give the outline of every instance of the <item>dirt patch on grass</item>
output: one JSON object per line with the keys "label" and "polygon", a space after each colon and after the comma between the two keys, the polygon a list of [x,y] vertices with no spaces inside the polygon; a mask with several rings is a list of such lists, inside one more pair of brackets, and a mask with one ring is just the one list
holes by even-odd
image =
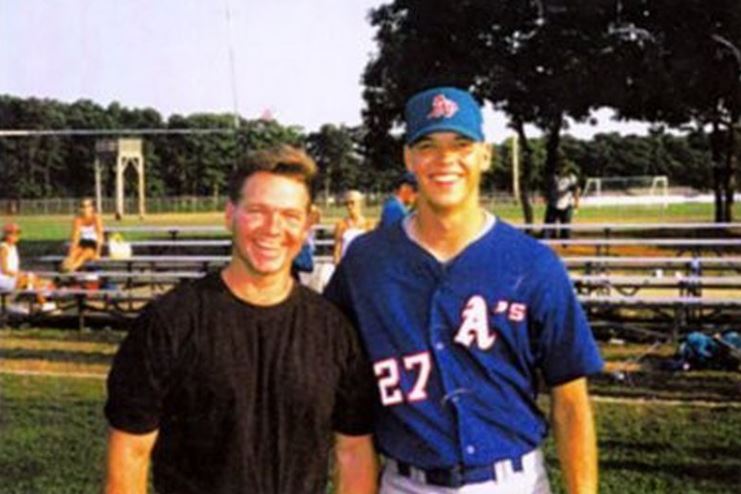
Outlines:
{"label": "dirt patch on grass", "polygon": [[604,372],[611,373],[620,371],[625,372],[634,372],[639,371],[643,369],[643,365],[639,362],[628,361],[626,362],[609,361],[605,363]]}
{"label": "dirt patch on grass", "polygon": [[0,362],[0,373],[6,372],[21,373],[25,372],[36,373],[65,374],[94,374],[102,376],[106,376],[109,370],[109,365],[99,364],[85,364],[74,362],[53,362],[41,359],[19,359],[15,360],[3,359]]}
{"label": "dirt patch on grass", "polygon": [[624,344],[607,344],[600,345],[600,350],[605,360],[624,360],[648,356],[666,357],[670,357],[676,353],[676,345],[671,343],[656,345],[628,343]]}

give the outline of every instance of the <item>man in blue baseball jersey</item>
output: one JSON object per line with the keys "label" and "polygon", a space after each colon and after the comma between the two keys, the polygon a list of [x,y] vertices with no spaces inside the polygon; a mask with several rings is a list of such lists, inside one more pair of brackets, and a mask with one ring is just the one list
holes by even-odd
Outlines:
{"label": "man in blue baseball jersey", "polygon": [[344,257],[327,288],[325,295],[339,305],[358,326],[374,368],[380,396],[375,430],[378,447],[386,458],[381,493],[550,493],[540,448],[550,425],[536,403],[539,380],[548,386],[551,396],[551,424],[568,493],[597,493],[597,447],[585,376],[600,371],[603,363],[564,266],[551,250],[483,210],[479,204],[480,177],[490,166],[491,148],[484,143],[480,107],[468,92],[443,86],[418,93],[409,100],[405,110],[406,126],[405,165],[418,179],[417,211],[392,227],[379,229],[356,240]]}
{"label": "man in blue baseball jersey", "polygon": [[417,186],[415,175],[409,172],[406,172],[395,181],[393,194],[384,202],[382,209],[379,224],[380,228],[390,226],[403,219],[408,213],[410,207],[415,203]]}

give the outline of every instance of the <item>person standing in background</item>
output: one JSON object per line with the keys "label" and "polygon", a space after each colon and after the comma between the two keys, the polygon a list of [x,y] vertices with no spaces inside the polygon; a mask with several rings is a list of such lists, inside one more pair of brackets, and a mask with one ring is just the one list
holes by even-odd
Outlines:
{"label": "person standing in background", "polygon": [[396,180],[393,193],[383,204],[379,225],[381,227],[386,227],[392,225],[401,220],[408,214],[416,199],[417,187],[417,182],[415,177],[412,173],[406,172]]}
{"label": "person standing in background", "polygon": [[544,228],[543,239],[555,238],[566,239],[570,238],[571,230],[570,225],[574,213],[579,207],[580,189],[575,165],[567,159],[563,152],[559,151],[557,162],[557,168],[555,176],[551,178],[544,222],[548,226],[557,224],[566,226],[562,228]]}

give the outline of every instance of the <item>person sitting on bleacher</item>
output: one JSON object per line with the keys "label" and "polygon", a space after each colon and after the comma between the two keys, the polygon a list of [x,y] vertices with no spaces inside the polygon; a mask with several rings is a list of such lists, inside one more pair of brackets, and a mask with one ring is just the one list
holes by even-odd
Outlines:
{"label": "person sitting on bleacher", "polygon": [[21,232],[20,226],[15,223],[9,223],[3,226],[3,233],[2,242],[0,242],[0,292],[9,292],[15,290],[37,290],[36,297],[42,311],[50,311],[56,309],[55,303],[47,303],[42,293],[43,290],[47,290],[53,288],[52,283],[37,276],[33,273],[20,270],[20,257],[18,253],[17,246]]}
{"label": "person sitting on bleacher", "polygon": [[63,262],[61,267],[62,271],[69,272],[77,271],[82,265],[91,260],[99,259],[104,241],[103,226],[102,218],[96,211],[92,199],[88,198],[84,198],[81,202],[79,212],[74,219],[71,239],[67,257]]}

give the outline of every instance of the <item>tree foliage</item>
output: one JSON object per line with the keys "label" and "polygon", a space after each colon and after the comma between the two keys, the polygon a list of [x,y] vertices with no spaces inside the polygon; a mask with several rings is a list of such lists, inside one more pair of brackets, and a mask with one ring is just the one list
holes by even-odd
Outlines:
{"label": "tree foliage", "polygon": [[[445,1],[439,0],[396,0],[371,12],[371,24],[375,27],[378,52],[365,69],[364,77],[369,154],[375,163],[384,163],[383,157],[399,152],[398,134],[404,102],[411,94],[430,86],[451,84],[469,89],[481,99],[504,111],[521,140],[523,153],[523,202],[526,222],[532,221],[528,192],[536,187],[545,187],[555,175],[556,158],[567,117],[579,121],[589,119],[594,108],[613,107],[620,116],[673,126],[695,121],[700,132],[705,124],[726,128],[725,138],[710,139],[716,183],[727,199],[732,197],[734,128],[739,118],[739,83],[741,32],[740,11],[737,0],[710,2],[696,0],[595,0],[587,2],[572,0]],[[537,180],[536,156],[525,133],[525,124],[537,125],[545,134],[544,180]]]}
{"label": "tree foliage", "polygon": [[[224,133],[198,134],[153,135],[144,138],[144,154],[147,177],[147,193],[151,196],[176,195],[216,195],[223,193],[229,172],[248,151],[279,143],[301,145],[305,139],[302,129],[267,120],[240,120],[235,130],[233,115],[217,114],[172,115],[166,122],[154,108],[132,109],[113,102],[106,108],[87,100],[66,104],[54,100],[26,99],[0,95],[0,128],[7,129],[81,130],[150,129],[223,129]],[[91,195],[94,189],[95,135],[45,136],[0,139],[0,198],[29,198]],[[103,176],[103,186],[106,194],[113,195],[114,172],[112,165]]]}
{"label": "tree foliage", "polygon": [[307,148],[316,160],[319,170],[318,180],[324,196],[352,188],[366,188],[368,184],[368,175],[363,173],[363,159],[359,152],[357,134],[357,129],[329,124],[325,124],[316,132],[309,134],[307,138]]}
{"label": "tree foliage", "polygon": [[[363,126],[354,128],[329,124],[306,136],[300,128],[284,126],[273,120],[240,120],[235,132],[233,115],[219,114],[173,115],[166,121],[153,109],[128,109],[114,103],[105,108],[85,100],[66,105],[52,100],[23,99],[0,95],[0,128],[53,129],[107,129],[140,128],[183,129],[210,128],[225,129],[224,133],[201,135],[152,135],[144,138],[148,194],[153,197],[171,195],[223,195],[226,177],[248,151],[279,143],[288,143],[305,147],[317,160],[319,168],[319,189],[335,195],[349,188],[386,193],[402,168],[401,151],[388,156],[381,167],[373,165],[366,147],[368,130]],[[702,190],[711,190],[713,185],[712,168],[707,166],[712,154],[707,136],[699,128],[684,136],[677,136],[657,128],[647,136],[622,136],[615,134],[599,134],[589,141],[578,140],[564,134],[560,145],[570,160],[578,165],[582,176],[668,175],[672,184],[689,186]],[[93,191],[93,171],[95,136],[47,136],[24,138],[0,138],[0,198],[29,198],[91,195]],[[484,191],[511,191],[511,151],[508,142],[499,144],[493,159],[492,173],[484,177]],[[529,140],[531,156],[530,182],[533,190],[544,189],[547,183],[547,148],[548,136]],[[113,169],[104,178],[105,193],[113,195]]]}

